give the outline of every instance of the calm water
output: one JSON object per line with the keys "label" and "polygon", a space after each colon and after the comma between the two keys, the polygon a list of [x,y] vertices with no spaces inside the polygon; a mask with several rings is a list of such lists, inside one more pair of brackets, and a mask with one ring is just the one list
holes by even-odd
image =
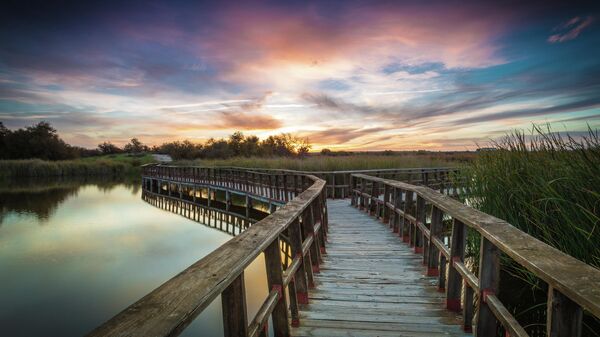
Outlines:
{"label": "calm water", "polygon": [[[91,181],[57,181],[51,182],[30,182],[23,185],[14,183],[0,188],[0,324],[3,336],[80,336],[86,333],[219,246],[231,237],[227,234],[152,206],[141,201],[139,182]],[[253,315],[268,292],[264,275],[264,261],[260,257],[245,272],[249,315]],[[222,336],[220,297],[191,325],[184,335]]]}

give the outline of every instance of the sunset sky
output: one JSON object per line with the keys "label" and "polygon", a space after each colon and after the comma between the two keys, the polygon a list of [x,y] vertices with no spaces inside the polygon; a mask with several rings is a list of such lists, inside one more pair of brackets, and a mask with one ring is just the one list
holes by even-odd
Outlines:
{"label": "sunset sky", "polygon": [[42,120],[52,123],[68,143],[90,147],[108,139],[120,145],[135,135],[149,145],[182,138],[197,141],[226,136],[237,130],[261,137],[286,132],[309,138],[315,149],[392,150],[426,149],[464,150],[516,128],[529,129],[533,123],[552,123],[554,130],[580,133],[590,127],[600,129],[600,11],[589,3],[504,2],[493,5],[487,2],[420,1],[228,2],[143,1],[122,3],[85,1],[59,2],[14,1],[14,5],[3,3],[0,13],[0,120],[9,128],[25,127]]}

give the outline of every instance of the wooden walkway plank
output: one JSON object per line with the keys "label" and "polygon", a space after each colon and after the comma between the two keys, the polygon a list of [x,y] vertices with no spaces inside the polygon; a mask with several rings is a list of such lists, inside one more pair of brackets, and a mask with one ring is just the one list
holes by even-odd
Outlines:
{"label": "wooden walkway plank", "polygon": [[348,200],[328,200],[329,227],[327,251],[319,272],[314,274],[316,287],[309,295],[309,304],[300,307],[300,326],[291,329],[291,335],[295,337],[378,336],[382,337],[393,336],[461,336],[471,336],[461,330],[460,325],[462,321],[458,315],[445,309],[445,296],[435,290],[436,278],[425,276],[426,268],[422,262],[422,258],[418,255],[384,224],[351,206]]}

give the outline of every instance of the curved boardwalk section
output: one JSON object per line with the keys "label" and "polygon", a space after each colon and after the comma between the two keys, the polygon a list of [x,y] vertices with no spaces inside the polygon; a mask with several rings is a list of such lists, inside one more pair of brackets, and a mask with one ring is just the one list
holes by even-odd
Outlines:
{"label": "curved boardwalk section", "polygon": [[327,251],[319,273],[315,274],[316,290],[309,293],[309,304],[302,307],[300,311],[300,326],[291,330],[292,336],[422,336],[471,336],[464,333],[460,327],[461,321],[457,315],[446,310],[444,294],[437,291],[434,286],[438,278],[424,276],[426,270],[422,264],[422,259],[385,225],[366,214],[350,206],[349,200],[328,200],[329,228]]}

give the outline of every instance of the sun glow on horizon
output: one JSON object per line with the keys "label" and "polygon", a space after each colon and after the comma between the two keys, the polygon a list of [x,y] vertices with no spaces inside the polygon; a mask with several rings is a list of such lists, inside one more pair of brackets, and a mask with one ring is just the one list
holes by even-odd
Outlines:
{"label": "sun glow on horizon", "polygon": [[533,123],[550,123],[571,132],[600,127],[600,77],[596,74],[600,63],[600,35],[596,8],[561,4],[504,6],[490,3],[462,2],[460,7],[448,2],[373,2],[366,4],[333,1],[308,5],[293,3],[246,3],[235,6],[195,3],[163,4],[141,8],[134,3],[110,7],[93,1],[73,8],[50,8],[34,21],[32,9],[13,4],[2,15],[0,66],[0,121],[12,129],[46,120],[57,128],[65,140],[76,145],[93,147],[107,139],[121,145],[134,136],[149,144],[187,139],[197,142],[227,136],[237,130],[263,138],[285,132],[310,139],[315,149],[365,150],[404,149],[463,150],[515,128],[530,128]]}

